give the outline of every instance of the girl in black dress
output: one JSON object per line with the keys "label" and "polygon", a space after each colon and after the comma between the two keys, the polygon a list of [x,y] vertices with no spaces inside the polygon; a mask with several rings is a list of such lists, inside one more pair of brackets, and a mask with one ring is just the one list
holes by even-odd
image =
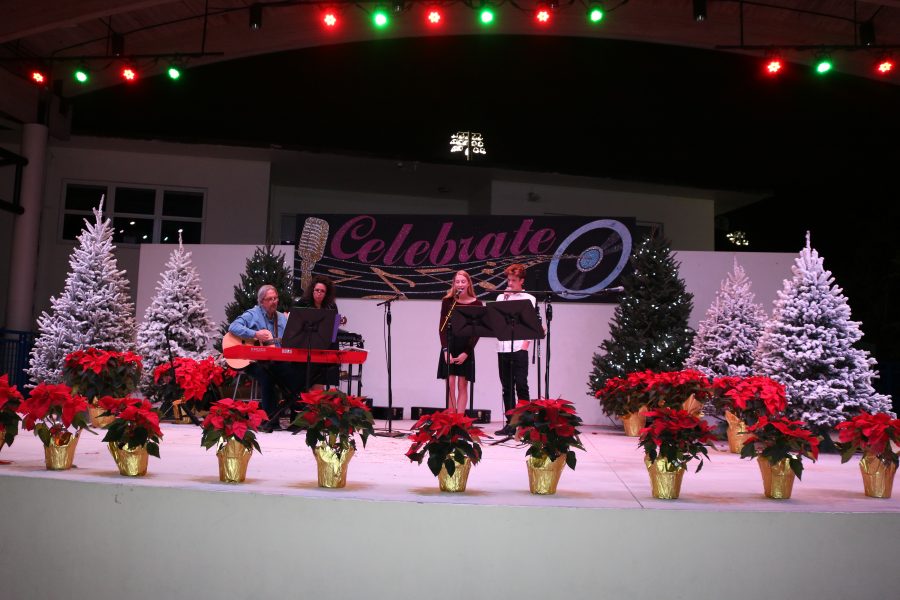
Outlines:
{"label": "girl in black dress", "polygon": [[477,337],[465,337],[453,336],[449,323],[452,312],[457,306],[483,306],[482,302],[476,298],[471,278],[466,271],[460,270],[456,274],[452,285],[442,300],[439,327],[441,346],[437,377],[441,379],[449,378],[449,408],[457,412],[464,412],[468,402],[468,381],[475,381],[475,371],[474,348],[478,341]]}

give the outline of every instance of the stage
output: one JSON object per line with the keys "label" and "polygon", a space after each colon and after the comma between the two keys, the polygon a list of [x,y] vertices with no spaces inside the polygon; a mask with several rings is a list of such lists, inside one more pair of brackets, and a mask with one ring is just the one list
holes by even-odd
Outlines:
{"label": "stage", "polygon": [[[653,500],[637,441],[613,429],[585,427],[576,471],[565,469],[556,496],[529,494],[522,447],[485,445],[483,461],[472,469],[466,494],[441,493],[429,469],[406,460],[407,440],[375,437],[352,460],[345,490],[318,489],[314,459],[302,436],[283,432],[258,435],[264,454],[253,456],[244,485],[219,483],[215,452],[202,449],[197,426],[165,424],[160,460],[151,457],[146,478],[121,478],[100,436],[82,435],[72,471],[45,471],[40,441],[25,431],[0,456],[0,504],[3,516],[2,575],[8,598],[244,598],[329,596],[336,598],[564,597],[569,598],[799,598],[896,597],[900,579],[896,566],[896,543],[900,536],[900,496],[885,500],[864,497],[857,461],[842,465],[838,455],[823,455],[817,463],[809,463],[790,500],[765,500],[757,464],[716,450],[700,473],[686,473],[680,501]],[[394,428],[407,430],[411,421],[400,421]]]}

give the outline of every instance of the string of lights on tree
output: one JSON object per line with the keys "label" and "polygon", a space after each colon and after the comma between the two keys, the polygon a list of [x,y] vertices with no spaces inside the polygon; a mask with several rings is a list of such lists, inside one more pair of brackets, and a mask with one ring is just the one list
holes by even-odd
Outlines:
{"label": "string of lights on tree", "polygon": [[[324,31],[338,34],[344,24],[368,22],[374,30],[388,30],[402,20],[420,22],[423,30],[438,31],[447,24],[450,18],[449,5],[460,3],[471,9],[473,26],[488,31],[509,14],[527,15],[536,29],[544,31],[552,29],[556,16],[562,11],[583,11],[586,27],[600,27],[629,0],[610,1],[576,0],[531,0],[521,3],[515,0],[348,0],[284,0],[220,9],[209,9],[197,18],[247,10],[249,28],[254,31],[263,29],[264,15],[285,7],[307,6]],[[111,32],[109,41],[110,53],[100,56],[54,56],[34,61],[65,64],[74,62],[76,66],[60,68],[78,84],[85,85],[90,82],[92,72],[115,66],[122,81],[130,84],[140,80],[142,71],[156,70],[162,60],[165,65],[164,72],[171,81],[176,82],[182,78],[189,60],[224,55],[220,52],[177,53],[146,55],[126,55],[124,51],[125,35]],[[742,44],[735,46],[715,46],[719,50],[737,50],[763,53],[761,69],[766,76],[777,78],[791,70],[792,66],[783,56],[787,51],[813,53],[812,72],[821,76],[836,70],[835,55],[840,52],[867,50],[877,57],[871,71],[879,77],[888,77],[896,72],[894,59],[891,53],[897,46],[876,46],[873,20],[858,23],[858,36],[853,45],[817,45],[751,46]],[[46,88],[51,82],[51,68],[42,66],[31,70],[30,77],[35,84]],[[700,24],[707,20],[707,0],[693,0],[692,5],[692,18]],[[141,69],[138,65],[143,60],[151,66]],[[53,76],[60,79],[59,70]]]}
{"label": "string of lights on tree", "polygon": [[592,394],[603,387],[608,379],[647,369],[666,371],[681,369],[690,352],[695,331],[687,324],[693,307],[693,295],[686,291],[685,283],[679,276],[679,264],[673,257],[669,243],[659,235],[651,235],[642,242],[629,260],[634,270],[622,276],[623,295],[622,300],[615,310],[610,326],[610,336],[599,345],[601,352],[593,355],[593,369],[588,383]]}

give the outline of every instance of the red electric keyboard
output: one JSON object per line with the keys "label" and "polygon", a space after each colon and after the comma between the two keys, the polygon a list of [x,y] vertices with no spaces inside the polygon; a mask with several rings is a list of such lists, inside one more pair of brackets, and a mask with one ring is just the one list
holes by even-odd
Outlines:
{"label": "red electric keyboard", "polygon": [[[235,345],[223,349],[223,355],[227,360],[250,361],[274,361],[307,362],[307,349],[283,348],[270,346]],[[309,351],[311,363],[339,364],[363,364],[367,358],[367,351],[355,349],[351,350],[313,349]]]}

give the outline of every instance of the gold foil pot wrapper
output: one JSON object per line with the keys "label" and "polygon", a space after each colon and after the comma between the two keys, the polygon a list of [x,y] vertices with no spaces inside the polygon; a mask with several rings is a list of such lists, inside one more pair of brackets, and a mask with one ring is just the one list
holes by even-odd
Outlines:
{"label": "gold foil pot wrapper", "polygon": [[149,455],[145,445],[136,447],[126,446],[119,448],[115,442],[108,442],[110,452],[118,468],[121,475],[134,477],[146,475],[149,461]]}
{"label": "gold foil pot wrapper", "polygon": [[727,423],[727,436],[729,451],[732,453],[741,453],[745,440],[753,434],[747,433],[747,426],[745,422],[737,417],[730,411],[726,411],[725,416]]}
{"label": "gold foil pot wrapper", "polygon": [[441,491],[446,492],[465,492],[467,483],[467,479],[471,468],[471,461],[467,456],[462,464],[454,459],[455,467],[453,475],[449,475],[445,467],[442,467],[438,475],[439,486]]}
{"label": "gold foil pot wrapper", "polygon": [[762,475],[764,488],[764,493],[767,498],[778,499],[790,499],[795,476],[790,467],[789,459],[785,459],[777,463],[773,464],[763,456],[758,456],[757,461]]}
{"label": "gold foil pot wrapper", "polygon": [[644,461],[650,478],[652,497],[659,499],[678,499],[680,495],[682,481],[685,470],[684,466],[672,471],[668,459],[660,457],[652,461],[645,455]]}
{"label": "gold foil pot wrapper", "polygon": [[91,425],[95,428],[105,428],[115,420],[115,417],[111,415],[107,416],[100,416],[105,412],[103,408],[91,402],[88,409]]}
{"label": "gold foil pot wrapper", "polygon": [[555,494],[565,463],[565,455],[561,455],[554,461],[550,461],[549,457],[545,455],[541,457],[529,456],[526,460],[528,475],[530,493],[535,494],[544,495]]}
{"label": "gold foil pot wrapper", "polygon": [[318,486],[326,488],[342,488],[346,486],[347,471],[350,460],[355,453],[354,449],[349,445],[341,448],[341,453],[337,454],[332,446],[325,444],[321,444],[312,449],[317,464]]}
{"label": "gold foil pot wrapper", "polygon": [[885,462],[879,459],[876,455],[866,452],[860,460],[860,470],[862,475],[865,495],[869,497],[878,498],[891,498],[894,478],[897,468],[891,461]]}
{"label": "gold foil pot wrapper", "polygon": [[184,402],[183,398],[175,400],[172,404],[172,414],[173,420],[177,423],[186,424],[191,422],[189,417],[185,411],[181,406]]}
{"label": "gold foil pot wrapper", "polygon": [[71,436],[67,444],[57,445],[52,438],[50,444],[44,447],[45,453],[45,462],[47,470],[66,470],[71,468],[73,464],[76,447],[80,436],[80,430],[73,436]]}
{"label": "gold foil pot wrapper", "polygon": [[252,450],[243,445],[241,441],[231,436],[228,441],[217,450],[216,454],[218,459],[219,469],[219,480],[228,483],[241,483],[245,481],[249,461],[252,455]]}
{"label": "gold foil pot wrapper", "polygon": [[646,405],[642,405],[637,412],[627,414],[621,417],[625,432],[625,435],[631,437],[638,437],[641,429],[645,428],[646,422],[646,418],[645,414],[648,410]]}
{"label": "gold foil pot wrapper", "polygon": [[688,399],[684,401],[682,405],[682,409],[686,411],[690,414],[699,418],[703,416],[702,410],[703,408],[703,404],[697,400],[694,394],[691,394]]}
{"label": "gold foil pot wrapper", "polygon": [[3,448],[5,443],[6,433],[5,429],[1,430],[0,431],[0,450],[1,452]]}

